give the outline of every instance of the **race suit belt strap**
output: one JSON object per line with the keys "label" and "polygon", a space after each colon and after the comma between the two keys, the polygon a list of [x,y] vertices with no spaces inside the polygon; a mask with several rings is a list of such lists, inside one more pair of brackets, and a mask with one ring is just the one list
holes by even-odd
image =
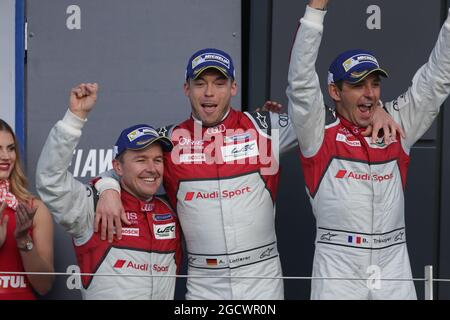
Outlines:
{"label": "race suit belt strap", "polygon": [[276,242],[259,247],[235,253],[217,255],[201,254],[194,254],[188,253],[188,263],[189,267],[204,269],[232,269],[254,264],[277,257],[278,257],[278,254]]}
{"label": "race suit belt strap", "polygon": [[355,248],[376,250],[383,249],[396,245],[406,243],[405,227],[398,228],[387,232],[370,234],[339,230],[327,228],[317,227],[316,243],[349,247]]}

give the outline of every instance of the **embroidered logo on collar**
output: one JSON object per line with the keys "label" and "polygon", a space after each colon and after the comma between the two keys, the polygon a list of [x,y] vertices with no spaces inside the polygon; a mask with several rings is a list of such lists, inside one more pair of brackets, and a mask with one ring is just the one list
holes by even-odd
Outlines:
{"label": "embroidered logo on collar", "polygon": [[158,134],[161,136],[166,136],[167,132],[168,131],[166,127],[163,127],[158,130]]}
{"label": "embroidered logo on collar", "polygon": [[257,119],[263,128],[266,129],[268,128],[268,125],[266,121],[266,116],[263,115],[258,112],[257,113]]}
{"label": "embroidered logo on collar", "polygon": [[207,129],[207,134],[212,135],[220,133],[224,133],[226,130],[226,126],[224,124],[220,124],[220,125],[213,127]]}
{"label": "embroidered logo on collar", "polygon": [[141,208],[142,211],[146,212],[153,211],[154,208],[154,204],[152,203],[144,203]]}

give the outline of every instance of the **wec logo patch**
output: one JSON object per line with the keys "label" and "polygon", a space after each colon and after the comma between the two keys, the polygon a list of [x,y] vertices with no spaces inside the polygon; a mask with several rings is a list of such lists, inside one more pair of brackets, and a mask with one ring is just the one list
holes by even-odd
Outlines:
{"label": "wec logo patch", "polygon": [[176,227],[174,221],[173,223],[157,225],[153,225],[154,234],[156,239],[160,240],[175,239],[176,235],[175,233],[175,229]]}

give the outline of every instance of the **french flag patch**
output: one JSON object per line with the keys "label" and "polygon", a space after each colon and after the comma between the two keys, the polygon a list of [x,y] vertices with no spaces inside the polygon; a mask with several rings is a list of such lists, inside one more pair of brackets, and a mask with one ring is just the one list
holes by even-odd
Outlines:
{"label": "french flag patch", "polygon": [[348,236],[348,243],[359,244],[363,243],[362,242],[362,238],[359,236]]}

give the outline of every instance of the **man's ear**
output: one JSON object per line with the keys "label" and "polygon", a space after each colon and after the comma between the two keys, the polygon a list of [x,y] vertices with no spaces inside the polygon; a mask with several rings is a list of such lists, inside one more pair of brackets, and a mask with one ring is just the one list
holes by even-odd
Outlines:
{"label": "man's ear", "polygon": [[119,160],[113,159],[112,161],[112,165],[114,170],[119,177],[122,177],[123,173],[123,170],[122,165]]}
{"label": "man's ear", "polygon": [[238,91],[238,86],[236,81],[234,80],[232,80],[231,85],[231,96],[233,97],[237,95]]}
{"label": "man's ear", "polygon": [[328,92],[333,101],[341,101],[341,92],[338,87],[334,84],[333,83],[328,85]]}
{"label": "man's ear", "polygon": [[184,84],[184,87],[183,88],[185,96],[189,97],[190,87],[190,85],[189,80],[190,82],[189,78]]}

